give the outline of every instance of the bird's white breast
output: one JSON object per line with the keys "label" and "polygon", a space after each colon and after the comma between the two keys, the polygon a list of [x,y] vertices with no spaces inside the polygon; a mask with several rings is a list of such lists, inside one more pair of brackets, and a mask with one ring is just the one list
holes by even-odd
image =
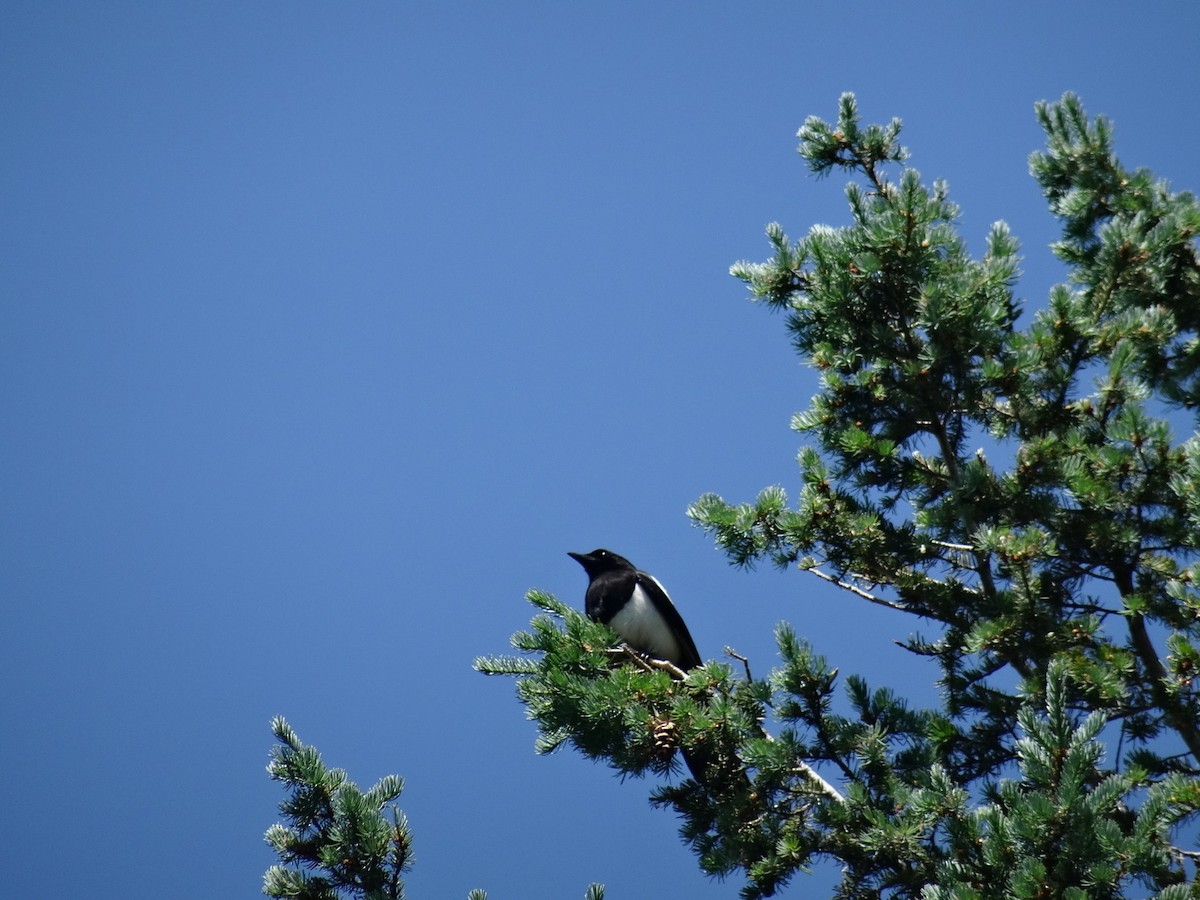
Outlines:
{"label": "bird's white breast", "polygon": [[608,623],[625,642],[635,649],[658,658],[678,662],[682,657],[682,651],[670,628],[640,585],[636,585],[631,597],[617,614]]}

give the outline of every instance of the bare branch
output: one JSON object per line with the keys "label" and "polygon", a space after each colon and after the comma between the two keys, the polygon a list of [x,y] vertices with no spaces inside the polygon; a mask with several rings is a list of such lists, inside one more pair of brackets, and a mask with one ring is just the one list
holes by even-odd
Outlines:
{"label": "bare branch", "polygon": [[640,653],[624,643],[617,647],[608,648],[606,651],[610,656],[630,659],[648,671],[652,671],[656,669],[666,671],[678,680],[683,680],[687,677],[685,672],[668,660],[659,659]]}
{"label": "bare branch", "polygon": [[844,803],[845,799],[836,788],[822,777],[810,766],[802,761],[798,761],[797,771],[806,777],[818,786],[829,797],[839,803]]}
{"label": "bare branch", "polygon": [[873,603],[898,611],[907,612],[908,608],[903,604],[877,596],[855,585],[828,574],[815,567],[811,567],[804,570],[813,574],[826,581],[851,592]]}
{"label": "bare branch", "polygon": [[728,656],[741,662],[745,672],[746,679],[748,682],[753,680],[751,674],[748,658],[734,650],[729,646],[724,646],[724,653]]}
{"label": "bare branch", "polygon": [[[831,783],[826,780],[811,766],[802,760],[798,760],[796,767],[793,771],[807,778],[819,787],[829,797],[839,803],[845,803],[845,798]],[[775,738],[763,728],[763,736],[769,742],[774,743]]]}
{"label": "bare branch", "polygon": [[974,546],[967,544],[954,543],[931,538],[927,542],[936,546],[955,551],[967,553],[973,553],[976,549]]}

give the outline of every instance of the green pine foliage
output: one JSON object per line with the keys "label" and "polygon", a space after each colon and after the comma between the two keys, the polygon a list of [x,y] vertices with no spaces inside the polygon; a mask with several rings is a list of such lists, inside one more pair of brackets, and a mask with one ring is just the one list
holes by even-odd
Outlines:
{"label": "green pine foliage", "polygon": [[[402,791],[404,782],[397,775],[386,776],[367,792],[361,791],[342,770],[327,767],[316,747],[304,744],[282,716],[273,719],[270,726],[278,742],[272,749],[267,774],[287,787],[290,796],[279,805],[286,823],[273,824],[264,835],[283,863],[271,866],[264,876],[263,893],[272,897],[299,900],[405,900],[403,874],[412,867],[412,835],[405,816],[394,803]],[[592,883],[585,892],[585,900],[604,900],[604,886]],[[477,888],[469,892],[466,900],[487,900],[487,892]]]}
{"label": "green pine foliage", "polygon": [[404,900],[403,874],[412,865],[412,838],[405,816],[393,803],[403,789],[403,780],[391,774],[364,793],[339,769],[327,768],[316,748],[303,744],[283,717],[275,717],[270,725],[278,742],[272,749],[268,773],[289,790],[289,797],[279,805],[285,821],[269,827],[265,837],[284,864],[271,866],[264,877],[263,891],[267,896],[300,900],[340,900],[347,897],[368,900]]}
{"label": "green pine foliage", "polygon": [[839,898],[1197,897],[1195,825],[1200,808],[1200,547],[1200,436],[1177,437],[1172,426],[1200,410],[1200,208],[1194,198],[1116,160],[1109,122],[1088,117],[1074,95],[1036,107],[1048,144],[1030,168],[1063,232],[1051,249],[1071,272],[1042,308],[1026,314],[1014,294],[1020,267],[1017,242],[1002,222],[991,227],[980,257],[970,255],[945,183],[925,184],[898,142],[901,124],[864,125],[848,93],[833,124],[811,117],[799,132],[801,156],[815,175],[846,174],[849,223],[815,227],[795,241],[777,224],[767,228],[771,259],[732,267],[756,301],[783,314],[796,351],[821,372],[821,390],[792,423],[803,439],[797,499],[772,486],[748,503],[701,496],[688,512],[738,566],[769,562],[837,585],[850,601],[876,603],[915,617],[902,645],[928,659],[942,690],[941,706],[915,710],[896,692],[837,671],[786,624],[777,629],[780,664],[764,678],[752,678],[749,666],[713,662],[686,675],[621,648],[612,632],[542,592],[528,595],[539,611],[530,629],[512,638],[519,655],[477,660],[484,673],[514,676],[544,753],[568,744],[624,774],[659,776],[678,769],[676,749],[701,762],[702,775],[655,789],[652,801],[675,810],[704,873],[741,876],[743,898],[769,896],[817,862],[834,861],[842,873]]}

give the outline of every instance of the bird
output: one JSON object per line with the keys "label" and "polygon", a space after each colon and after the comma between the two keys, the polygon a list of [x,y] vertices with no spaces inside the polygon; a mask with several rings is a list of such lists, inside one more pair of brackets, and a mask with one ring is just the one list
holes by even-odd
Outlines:
{"label": "bird", "polygon": [[[686,624],[660,582],[650,574],[639,570],[625,558],[609,550],[599,548],[589,553],[567,553],[582,566],[589,577],[585,598],[585,612],[588,617],[607,625],[632,649],[658,659],[666,660],[684,672],[702,666],[702,660]],[[684,761],[697,783],[703,786],[708,784],[712,755],[703,749],[680,747]]]}
{"label": "bird", "polygon": [[568,552],[584,569],[590,579],[585,596],[585,613],[590,619],[609,625],[630,648],[655,658],[668,661],[684,672],[702,666],[702,661],[687,626],[660,582],[651,575],[638,569],[625,558],[611,551],[600,548],[588,553]]}

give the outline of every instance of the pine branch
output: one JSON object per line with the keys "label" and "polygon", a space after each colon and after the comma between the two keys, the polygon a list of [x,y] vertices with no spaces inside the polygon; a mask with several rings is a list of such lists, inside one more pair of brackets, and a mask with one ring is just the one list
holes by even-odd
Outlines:
{"label": "pine branch", "polygon": [[873,594],[851,583],[837,578],[822,571],[815,566],[806,566],[803,570],[873,603],[891,609],[904,612],[910,611],[905,605]]}
{"label": "pine branch", "polygon": [[1144,617],[1136,613],[1127,615],[1127,624],[1132,644],[1146,672],[1151,693],[1166,714],[1167,719],[1186,744],[1194,760],[1200,764],[1200,724],[1188,715],[1188,710],[1176,701],[1168,692],[1165,686],[1170,677],[1146,628]]}

